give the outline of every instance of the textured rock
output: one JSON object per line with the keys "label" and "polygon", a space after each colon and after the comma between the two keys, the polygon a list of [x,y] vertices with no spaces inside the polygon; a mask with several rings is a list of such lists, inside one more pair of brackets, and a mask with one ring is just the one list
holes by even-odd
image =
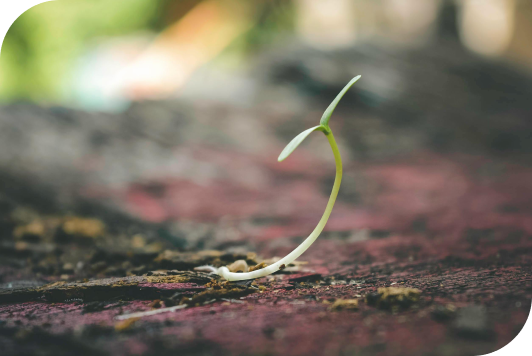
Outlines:
{"label": "textured rock", "polygon": [[[492,352],[510,342],[523,326],[529,314],[532,295],[532,168],[530,164],[530,82],[526,76],[444,44],[439,47],[394,53],[367,46],[331,55],[296,48],[264,71],[275,83],[258,83],[261,102],[252,108],[180,101],[135,103],[126,114],[108,115],[23,105],[0,107],[0,349],[6,355],[34,354],[191,355],[474,355]],[[248,266],[270,262],[294,249],[314,227],[326,203],[334,170],[324,141],[317,137],[280,165],[274,159],[292,135],[312,125],[353,68],[363,68],[370,80],[348,94],[331,122],[345,159],[344,178],[336,206],[323,234],[297,263],[261,280],[226,284],[217,277],[191,271],[201,265],[224,266],[243,259]],[[318,63],[330,64],[342,73],[331,82],[321,83]],[[126,316],[158,311],[135,319]]]}

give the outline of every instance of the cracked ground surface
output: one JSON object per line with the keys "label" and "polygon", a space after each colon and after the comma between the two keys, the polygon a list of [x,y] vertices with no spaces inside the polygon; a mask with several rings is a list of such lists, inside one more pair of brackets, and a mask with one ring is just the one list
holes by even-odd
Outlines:
{"label": "cracked ground surface", "polygon": [[[427,52],[402,55],[371,50],[327,56],[312,54],[295,56],[276,71],[293,82],[282,88],[263,88],[264,102],[251,107],[181,101],[136,103],[121,115],[87,113],[58,108],[43,108],[20,104],[0,108],[0,349],[3,355],[391,355],[473,355],[489,353],[507,344],[519,333],[529,315],[532,296],[532,169],[530,162],[530,82],[523,76],[442,46]],[[331,61],[341,73],[354,66],[370,76],[384,67],[405,77],[394,93],[367,84],[348,93],[331,120],[346,165],[339,197],[325,231],[296,264],[252,283],[226,283],[215,276],[193,271],[200,265],[224,266],[243,259],[251,266],[287,254],[305,238],[321,216],[331,188],[334,168],[325,140],[313,135],[282,165],[274,161],[281,149],[297,132],[316,124],[319,115],[344,82],[318,83],[306,60]],[[129,314],[153,310],[153,315],[127,318]],[[477,72],[491,74],[479,87]]]}
{"label": "cracked ground surface", "polygon": [[[274,220],[242,215],[229,222],[175,225],[138,222],[136,218],[123,217],[124,223],[113,225],[116,219],[55,214],[49,215],[4,203],[0,301],[0,346],[8,354],[102,354],[125,355],[173,353],[196,355],[310,355],[470,355],[487,353],[502,347],[517,335],[529,315],[532,292],[532,239],[531,212],[526,206],[531,198],[513,193],[520,180],[530,176],[528,169],[516,168],[494,181],[468,176],[470,169],[455,162],[452,169],[445,168],[448,191],[439,191],[431,177],[440,174],[443,164],[417,163],[370,166],[363,172],[381,183],[369,208],[340,201],[326,231],[296,265],[249,284],[217,286],[224,281],[205,273],[193,272],[194,267],[207,264],[220,266],[244,259],[250,266],[270,257],[286,254],[301,241],[305,229],[310,229],[315,215],[312,208],[298,210],[300,215]],[[310,187],[300,193],[303,199],[314,199],[320,207],[326,198],[319,192],[320,176],[298,178]],[[210,250],[179,247],[183,232],[208,235]],[[116,316],[185,304],[183,309],[120,321]],[[399,175],[412,175],[417,184],[396,182]],[[340,302],[357,300],[352,308],[334,307]],[[397,288],[398,296],[388,295],[384,288]],[[249,233],[229,235],[240,226]],[[415,297],[402,293],[413,287]],[[461,213],[452,210],[461,201]],[[212,231],[217,229],[230,231],[219,235]]]}

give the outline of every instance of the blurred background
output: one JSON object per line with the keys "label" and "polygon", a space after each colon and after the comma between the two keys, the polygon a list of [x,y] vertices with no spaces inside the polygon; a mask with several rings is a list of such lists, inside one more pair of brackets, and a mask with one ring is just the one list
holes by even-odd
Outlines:
{"label": "blurred background", "polygon": [[[469,53],[490,61],[502,62],[529,72],[532,65],[532,52],[529,39],[531,6],[527,0],[430,0],[421,2],[414,0],[335,0],[329,4],[311,0],[267,1],[197,1],[145,0],[119,1],[109,4],[104,1],[57,2],[37,6],[28,11],[13,24],[3,45],[1,93],[2,103],[23,100],[96,110],[124,110],[128,101],[197,95],[196,90],[207,80],[217,83],[238,82],[247,79],[254,82],[258,79],[251,62],[277,50],[279,58],[296,44],[319,53],[337,53],[369,43],[395,52],[430,48],[444,39],[453,41]],[[333,70],[321,68],[323,80],[333,81],[335,77]]]}
{"label": "blurred background", "polygon": [[355,241],[416,231],[438,236],[444,241],[461,238],[465,231],[495,227],[532,232],[531,211],[532,95],[531,1],[516,0],[301,0],[207,1],[136,0],[51,1],[32,8],[17,19],[6,36],[0,57],[0,194],[6,206],[27,206],[47,214],[81,214],[115,221],[117,216],[159,226],[153,238],[173,248],[188,249],[218,248],[284,253],[313,227],[322,212],[332,185],[334,166],[326,140],[315,134],[287,162],[276,163],[277,154],[295,134],[317,123],[324,109],[350,79],[361,73],[362,78],[338,106],[330,125],[338,134],[346,172],[339,200],[327,229],[335,236]]}
{"label": "blurred background", "polygon": [[[377,354],[446,355],[489,353],[509,342],[519,331],[528,316],[531,296],[532,204],[532,0],[498,0],[56,0],[36,6],[17,18],[7,34],[0,55],[0,284],[0,291],[58,281],[142,275],[160,269],[191,270],[201,264],[224,265],[245,258],[250,265],[271,257],[286,255],[307,236],[323,213],[334,179],[334,161],[327,142],[320,134],[313,134],[284,163],[276,162],[281,149],[298,133],[317,124],[324,110],[351,77],[363,75],[338,106],[330,121],[344,161],[344,176],[338,199],[324,233],[297,263],[283,273],[316,273],[320,296],[309,295],[291,304],[304,285],[288,285],[295,295],[266,291],[256,302],[255,314],[225,318],[226,306],[217,304],[209,315],[198,308],[163,341],[205,344],[202,334],[241,355],[247,346],[280,354],[369,355]],[[425,302],[410,314],[388,314],[365,305],[359,314],[327,314],[319,298],[362,298],[380,287],[398,284],[422,289]],[[109,314],[101,308],[100,319],[61,313],[65,319],[47,322],[55,332],[82,323],[111,323]],[[157,323],[145,323],[146,350],[159,350]],[[98,335],[116,335],[98,331],[80,337],[109,349]],[[454,325],[450,321],[458,307],[466,310]],[[238,343],[222,332],[239,329]],[[41,323],[40,319],[21,316],[21,323]],[[125,341],[132,349],[141,344]]]}

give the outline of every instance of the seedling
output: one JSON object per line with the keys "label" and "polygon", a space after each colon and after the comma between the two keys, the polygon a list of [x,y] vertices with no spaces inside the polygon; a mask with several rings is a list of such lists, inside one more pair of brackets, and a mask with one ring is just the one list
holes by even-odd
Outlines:
{"label": "seedling", "polygon": [[305,138],[315,131],[320,131],[324,133],[330,144],[335,159],[336,167],[336,174],[334,183],[331,194],[324,213],[317,225],[310,235],[296,248],[288,255],[274,263],[261,269],[250,272],[242,273],[236,273],[232,272],[226,267],[217,268],[209,266],[204,266],[197,269],[216,273],[222,277],[229,281],[248,280],[263,277],[278,271],[291,263],[304,253],[310,247],[320,234],[324,228],[332,211],[339,190],[342,177],[342,163],[341,158],[333,133],[329,126],[329,120],[338,103],[344,95],[361,76],[359,75],[352,79],[337,96],[325,111],[320,121],[320,125],[307,129],[298,135],[287,145],[278,158],[279,163],[287,158],[301,143]]}

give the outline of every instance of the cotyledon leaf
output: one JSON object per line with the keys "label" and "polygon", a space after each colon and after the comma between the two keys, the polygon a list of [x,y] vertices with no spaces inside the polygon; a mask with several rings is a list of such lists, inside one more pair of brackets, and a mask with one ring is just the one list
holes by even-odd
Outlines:
{"label": "cotyledon leaf", "polygon": [[279,156],[278,159],[279,163],[280,162],[287,158],[299,145],[308,135],[314,131],[318,130],[321,128],[321,124],[317,126],[313,127],[302,132],[293,139],[283,150]]}
{"label": "cotyledon leaf", "polygon": [[285,148],[281,153],[278,160],[282,161],[288,157],[311,132],[316,131],[322,131],[326,135],[332,150],[335,159],[336,167],[336,174],[332,190],[323,215],[317,225],[307,238],[289,254],[276,262],[263,268],[249,272],[241,273],[234,273],[224,266],[217,268],[210,266],[199,267],[203,270],[206,269],[217,274],[228,281],[235,281],[248,280],[263,277],[283,269],[285,265],[288,265],[301,256],[315,241],[323,230],[329,218],[338,194],[342,177],[342,163],[339,150],[331,130],[328,125],[329,118],[340,100],[345,93],[361,76],[357,76],[351,80],[335,99],[325,112],[321,120],[319,125],[306,130],[295,137]]}
{"label": "cotyledon leaf", "polygon": [[325,111],[320,121],[321,125],[328,129],[328,123],[331,116],[337,105],[344,95],[351,87],[353,84],[361,78],[361,75],[358,75],[351,80],[336,97],[333,101]]}

